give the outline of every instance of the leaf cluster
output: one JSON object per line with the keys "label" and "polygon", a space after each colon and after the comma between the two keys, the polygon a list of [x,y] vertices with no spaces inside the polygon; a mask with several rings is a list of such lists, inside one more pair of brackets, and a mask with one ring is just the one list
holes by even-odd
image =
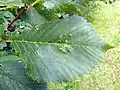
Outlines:
{"label": "leaf cluster", "polygon": [[[90,3],[95,1],[85,0],[24,0],[22,1],[18,0],[14,0],[10,1],[2,0],[0,3],[0,60],[0,90],[37,90],[46,85],[46,83],[53,82],[61,82],[71,80],[89,71],[94,65],[98,63],[104,52],[112,47],[103,41],[97,34],[95,30],[92,26],[87,20],[80,16],[83,12],[90,9],[91,5]],[[13,23],[9,30],[7,28],[8,24],[15,18],[24,6],[25,3],[28,7],[28,10],[22,13],[18,20]]]}

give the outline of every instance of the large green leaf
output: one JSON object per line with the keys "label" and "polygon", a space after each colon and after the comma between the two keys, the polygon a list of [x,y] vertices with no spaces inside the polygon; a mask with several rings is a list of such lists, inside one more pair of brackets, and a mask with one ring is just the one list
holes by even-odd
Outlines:
{"label": "large green leaf", "polygon": [[36,81],[32,81],[26,74],[26,71],[24,67],[25,67],[24,63],[20,61],[7,61],[9,62],[4,62],[0,63],[0,90],[40,90],[40,88],[45,84],[40,83],[42,84],[38,84]]}
{"label": "large green leaf", "polygon": [[[22,18],[23,20],[26,19],[24,20],[30,23],[35,24],[41,23],[39,24],[46,22],[44,21],[49,21],[58,20],[60,15],[64,13],[64,14],[69,13],[79,14],[83,13],[82,14],[90,11],[92,9],[88,8],[90,7],[88,3],[90,2],[88,1],[95,1],[93,0],[34,0],[28,1],[30,0],[24,0],[24,2],[29,4],[30,2],[31,4],[34,8],[29,8],[31,9],[27,11],[29,12],[25,12]],[[79,11],[82,9],[84,12]],[[34,3],[36,4],[33,4]]]}
{"label": "large green leaf", "polygon": [[[40,17],[44,17],[47,21],[57,20],[59,16],[58,17],[58,13],[70,12],[77,13],[77,9],[73,2],[70,1],[72,0],[37,0],[39,3],[36,3],[33,7],[37,10],[32,11],[33,15],[35,11],[36,12],[37,11],[39,13]],[[32,1],[36,2],[36,0],[34,0]],[[41,21],[41,19],[38,20]],[[29,14],[28,15],[29,17]]]}
{"label": "large green leaf", "polygon": [[105,43],[97,36],[95,31],[91,25],[86,20],[79,16],[73,16],[66,19],[49,23],[44,24],[39,27],[35,28],[31,28],[30,30],[26,29],[22,33],[16,40],[12,40],[12,44],[15,49],[15,51],[19,52],[20,56],[23,57],[27,65],[27,71],[30,77],[34,79],[39,81],[43,80],[47,82],[53,81],[55,82],[59,82],[63,81],[70,80],[83,74],[91,69],[95,64],[99,62],[100,58],[105,51],[109,48],[109,45]]}

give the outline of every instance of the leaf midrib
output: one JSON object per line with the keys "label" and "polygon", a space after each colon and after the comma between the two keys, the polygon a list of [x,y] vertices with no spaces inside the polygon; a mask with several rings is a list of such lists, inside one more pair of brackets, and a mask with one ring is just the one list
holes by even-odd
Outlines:
{"label": "leaf midrib", "polygon": [[83,46],[87,47],[85,46],[90,47],[96,47],[97,48],[102,46],[94,45],[85,44],[81,43],[82,44],[78,43],[80,44],[74,43],[66,42],[68,43],[64,42],[40,42],[30,41],[16,40],[11,40],[13,41],[9,40],[13,43],[18,43],[16,42],[25,43],[35,44],[44,45],[53,45],[51,44],[59,45],[66,45],[67,44],[73,46]]}

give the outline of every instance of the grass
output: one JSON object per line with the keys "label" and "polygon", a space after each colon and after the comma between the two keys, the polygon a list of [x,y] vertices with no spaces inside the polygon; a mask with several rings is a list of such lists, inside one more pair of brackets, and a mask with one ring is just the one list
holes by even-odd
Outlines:
{"label": "grass", "polygon": [[93,20],[92,21],[93,25],[96,29],[97,31],[104,40],[110,44],[115,46],[115,48],[108,51],[103,59],[99,65],[95,66],[95,67],[90,73],[90,74],[85,75],[74,81],[66,83],[58,84],[50,84],[49,89],[50,90],[120,90],[120,1],[118,1],[113,4],[112,5],[103,3],[104,2],[98,2],[99,5],[97,10],[96,10],[95,14],[92,15]]}

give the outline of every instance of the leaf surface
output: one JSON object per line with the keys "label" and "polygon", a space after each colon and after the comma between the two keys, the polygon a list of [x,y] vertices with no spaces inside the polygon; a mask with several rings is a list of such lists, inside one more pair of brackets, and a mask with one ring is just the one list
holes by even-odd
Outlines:
{"label": "leaf surface", "polygon": [[32,81],[26,74],[25,66],[23,62],[19,61],[20,62],[16,61],[10,61],[10,60],[7,62],[0,62],[0,81],[1,79],[0,84],[0,90],[39,90],[43,84],[39,84],[35,81]]}
{"label": "leaf surface", "polygon": [[19,52],[21,57],[24,57],[24,59],[27,65],[27,71],[30,77],[31,77],[39,82],[39,81],[43,80],[47,82],[52,82],[50,81],[59,82],[75,79],[74,78],[79,76],[90,70],[94,65],[98,63],[103,53],[108,49],[109,49],[109,45],[104,42],[100,38],[96,33],[92,26],[86,20],[79,16],[72,16],[68,18],[58,21],[42,24],[40,27],[28,29],[24,30],[20,36],[15,40],[11,40],[13,41],[12,45],[15,49],[15,51]]}
{"label": "leaf surface", "polygon": [[26,22],[30,23],[31,24],[42,24],[46,22],[47,21],[44,16],[41,16],[34,7],[31,7],[28,11],[24,12],[21,16],[21,19],[25,21]]}

